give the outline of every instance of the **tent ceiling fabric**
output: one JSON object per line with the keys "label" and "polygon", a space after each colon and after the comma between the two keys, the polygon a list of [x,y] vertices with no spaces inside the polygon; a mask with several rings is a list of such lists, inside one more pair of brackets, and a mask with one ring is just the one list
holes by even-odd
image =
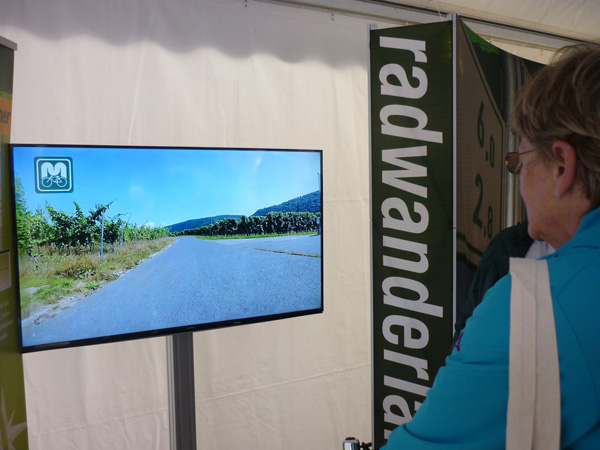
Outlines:
{"label": "tent ceiling fabric", "polygon": [[[600,32],[598,26],[600,19],[600,5],[598,0],[506,0],[502,1],[494,0],[460,0],[446,1],[424,0],[389,0],[385,3],[392,3],[415,6],[432,10],[455,13],[462,15],[520,27],[546,33],[554,34],[580,40],[591,41],[600,39]],[[375,0],[368,0],[372,3],[379,3]]]}
{"label": "tent ceiling fabric", "polygon": [[[264,2],[294,5],[299,7],[320,9],[335,12],[374,17],[379,20],[394,19],[404,24],[430,22],[451,13],[455,13],[468,18],[481,20],[499,25],[519,28],[573,40],[593,41],[600,40],[600,32],[597,26],[600,20],[600,8],[598,0],[503,0],[455,0],[447,1],[425,0],[259,0]],[[551,44],[546,47],[556,46]]]}

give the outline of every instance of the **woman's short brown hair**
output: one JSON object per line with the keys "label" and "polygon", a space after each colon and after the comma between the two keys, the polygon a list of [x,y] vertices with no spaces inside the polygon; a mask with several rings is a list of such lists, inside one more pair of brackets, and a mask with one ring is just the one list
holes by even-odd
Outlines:
{"label": "woman's short brown hair", "polygon": [[571,144],[577,152],[577,174],[584,183],[587,195],[594,207],[600,206],[600,43],[582,43],[562,48],[551,64],[541,69],[521,91],[515,106],[510,128],[520,137],[525,137],[548,158],[552,158],[551,147],[556,140],[563,140]]}

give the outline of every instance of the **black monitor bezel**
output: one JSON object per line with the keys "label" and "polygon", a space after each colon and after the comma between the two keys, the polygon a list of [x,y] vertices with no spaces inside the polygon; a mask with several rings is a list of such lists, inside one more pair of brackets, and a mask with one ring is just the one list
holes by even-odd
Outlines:
{"label": "black monitor bezel", "polygon": [[[17,316],[18,343],[20,352],[25,353],[97,345],[168,336],[180,333],[189,333],[256,324],[286,319],[319,314],[324,312],[324,267],[323,216],[323,149],[280,148],[258,147],[162,146],[75,144],[43,144],[9,143],[9,175],[11,210],[12,240],[13,248],[11,260],[13,264],[14,282]],[[198,151],[207,150],[295,152],[313,152],[319,154],[320,168],[319,188],[321,193],[320,218],[321,240],[321,266],[320,307],[312,309],[275,314],[182,326],[149,330],[74,340],[27,346],[23,345],[21,320],[20,285],[17,239],[16,195],[15,190],[15,179],[13,155],[15,147],[65,148],[116,149],[183,150]]]}

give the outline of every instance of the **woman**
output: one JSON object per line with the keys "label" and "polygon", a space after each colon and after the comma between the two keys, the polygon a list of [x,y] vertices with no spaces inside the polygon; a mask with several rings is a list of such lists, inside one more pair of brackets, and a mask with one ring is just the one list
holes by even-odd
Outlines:
{"label": "woman", "polygon": [[[581,44],[564,49],[559,59],[540,71],[529,85],[522,91],[514,112],[512,129],[521,139],[517,153],[506,155],[507,169],[519,174],[521,192],[527,211],[529,235],[536,240],[548,242],[557,251],[547,257],[558,345],[561,389],[561,448],[600,450],[600,44]],[[504,448],[508,397],[510,306],[511,279],[509,274],[491,288],[466,325],[460,347],[450,355],[414,419],[391,433],[386,450],[485,449]]]}

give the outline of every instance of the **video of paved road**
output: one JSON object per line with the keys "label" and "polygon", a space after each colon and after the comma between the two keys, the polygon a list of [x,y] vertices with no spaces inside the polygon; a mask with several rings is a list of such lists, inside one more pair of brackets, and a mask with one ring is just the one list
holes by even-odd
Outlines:
{"label": "video of paved road", "polygon": [[175,243],[91,295],[75,303],[55,316],[35,325],[33,320],[23,321],[23,346],[35,346],[53,342],[62,342],[183,327],[202,326],[320,309],[322,305],[322,292],[321,235],[300,235],[270,238],[215,240],[204,240],[189,236],[178,237]]}

